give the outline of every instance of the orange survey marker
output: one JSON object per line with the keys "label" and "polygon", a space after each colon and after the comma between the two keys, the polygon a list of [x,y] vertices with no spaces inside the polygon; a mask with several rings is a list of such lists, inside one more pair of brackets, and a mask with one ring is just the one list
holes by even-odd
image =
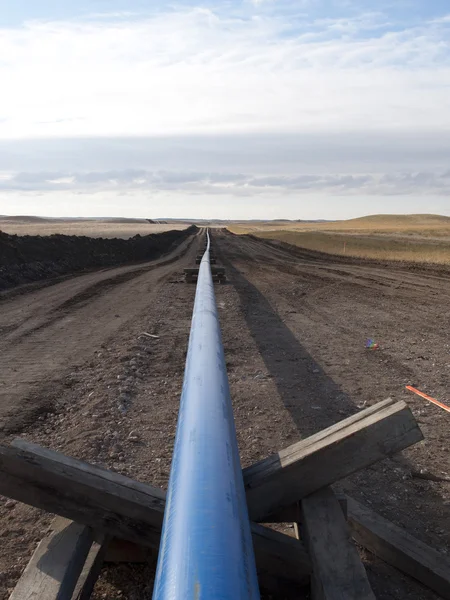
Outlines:
{"label": "orange survey marker", "polygon": [[406,386],[406,390],[407,389],[413,392],[429,401],[433,403],[450,413],[450,407],[444,404],[424,393],[411,386]]}

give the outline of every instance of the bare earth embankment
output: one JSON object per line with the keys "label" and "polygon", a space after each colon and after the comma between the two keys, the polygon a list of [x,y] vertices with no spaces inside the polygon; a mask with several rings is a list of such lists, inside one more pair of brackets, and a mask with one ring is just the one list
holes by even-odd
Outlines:
{"label": "bare earth embankment", "polygon": [[0,231],[0,291],[21,284],[35,282],[94,268],[108,267],[154,259],[169,251],[175,246],[198,230],[194,225],[187,229],[166,231],[161,233],[142,236],[138,235],[128,239],[112,238],[92,238],[84,236],[71,236],[56,234],[49,236],[24,236],[10,235]]}

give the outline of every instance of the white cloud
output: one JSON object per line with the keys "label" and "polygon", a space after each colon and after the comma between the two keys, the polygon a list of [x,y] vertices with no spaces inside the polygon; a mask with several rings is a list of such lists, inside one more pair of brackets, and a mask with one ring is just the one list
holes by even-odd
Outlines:
{"label": "white cloud", "polygon": [[250,3],[254,5],[255,6],[260,6],[264,4],[271,3],[269,2],[273,2],[276,0],[250,0]]}
{"label": "white cloud", "polygon": [[439,24],[446,23],[450,23],[450,14],[448,14],[435,19],[434,19],[429,22]]}
{"label": "white cloud", "polygon": [[323,193],[334,195],[382,195],[386,196],[416,194],[432,195],[446,197],[450,196],[450,171],[438,172],[427,171],[374,173],[304,173],[293,175],[259,175],[230,172],[151,171],[142,169],[124,169],[101,172],[97,171],[77,173],[61,172],[23,172],[0,177],[0,191],[46,192],[67,191],[88,194],[111,192],[132,193],[138,191],[146,191],[157,194],[165,192],[183,192],[187,195],[230,195],[259,198],[264,195],[287,194],[294,192],[298,194]]}
{"label": "white cloud", "polygon": [[[263,13],[235,16],[225,15],[206,8],[192,8],[159,13],[141,20],[123,13],[112,18],[64,22],[29,22],[20,28],[0,30],[0,80],[4,83],[0,100],[0,138],[52,136],[109,135],[166,135],[184,133],[250,132],[263,131],[306,132],[317,131],[435,130],[450,129],[450,65],[445,23],[432,22],[408,29],[389,28],[380,14],[368,13],[346,19],[326,20],[298,17],[294,25],[281,15],[271,19]],[[382,32],[370,33],[373,27],[383,27]]]}
{"label": "white cloud", "polygon": [[[448,43],[449,16],[410,25],[392,21],[379,2],[376,11],[363,11],[354,1],[334,19],[319,12],[317,0],[300,0],[293,5],[284,0],[245,0],[242,4],[218,3],[215,9],[200,7],[161,9],[150,16],[123,12],[91,15],[72,21],[28,22],[21,27],[0,29],[0,168],[8,172],[0,173],[0,213],[154,216],[334,218],[373,212],[449,212],[450,118],[450,49]],[[345,0],[335,0],[334,9],[346,4]]]}

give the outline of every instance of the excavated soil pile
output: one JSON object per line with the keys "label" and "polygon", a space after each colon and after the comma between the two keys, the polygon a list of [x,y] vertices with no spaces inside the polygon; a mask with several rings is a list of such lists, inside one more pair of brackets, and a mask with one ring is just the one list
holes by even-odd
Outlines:
{"label": "excavated soil pile", "polygon": [[10,235],[0,231],[0,290],[23,284],[97,267],[109,267],[134,262],[152,260],[171,250],[173,246],[180,243],[192,234],[197,228],[192,226],[186,230],[175,230],[144,236],[137,235],[130,239],[110,239],[60,235],[42,236],[24,236]]}

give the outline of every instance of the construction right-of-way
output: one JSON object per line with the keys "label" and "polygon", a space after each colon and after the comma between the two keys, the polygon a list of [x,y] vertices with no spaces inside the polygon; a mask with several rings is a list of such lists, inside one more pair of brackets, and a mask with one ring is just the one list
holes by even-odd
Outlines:
{"label": "construction right-of-way", "polygon": [[[178,437],[174,456],[179,465],[172,476],[168,499],[161,489],[20,439],[0,447],[0,494],[68,519],[56,521],[52,535],[41,542],[10,598],[14,600],[36,597],[46,600],[68,598],[89,598],[103,562],[108,560],[109,549],[127,543],[125,554],[133,561],[130,543],[160,552],[155,597],[173,600],[227,600],[256,598],[259,590],[279,598],[301,598],[310,593],[314,600],[362,600],[375,598],[355,541],[445,598],[450,598],[450,560],[350,497],[335,492],[333,486],[341,480],[421,441],[424,437],[407,403],[386,399],[298,441],[240,471],[217,315],[209,261],[205,259],[200,268],[183,394],[191,397],[182,402]],[[275,530],[271,524],[293,522],[295,536]]]}

